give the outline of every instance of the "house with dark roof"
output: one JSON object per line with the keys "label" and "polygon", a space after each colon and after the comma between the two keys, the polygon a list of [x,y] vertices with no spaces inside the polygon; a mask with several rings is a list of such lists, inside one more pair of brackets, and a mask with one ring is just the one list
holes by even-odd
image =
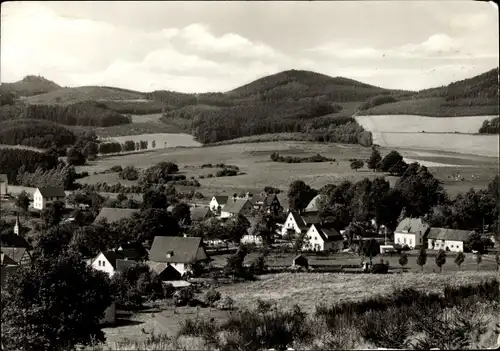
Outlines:
{"label": "house with dark roof", "polygon": [[395,243],[403,246],[406,245],[412,249],[421,245],[425,245],[424,240],[430,229],[430,226],[424,222],[422,218],[404,218],[398,225],[394,233],[394,241]]}
{"label": "house with dark roof", "polygon": [[250,201],[255,210],[261,210],[267,213],[278,213],[283,209],[279,200],[276,194],[257,194],[250,198]]}
{"label": "house with dark roof", "polygon": [[191,210],[191,221],[195,222],[202,221],[209,218],[210,216],[210,208],[208,207],[191,207],[190,212]]}
{"label": "house with dark roof", "polygon": [[23,247],[2,247],[1,249],[2,265],[10,263],[10,264],[14,264],[22,266],[23,265],[27,265],[31,264],[31,259],[32,261],[31,255],[28,249]]}
{"label": "house with dark roof", "polygon": [[121,252],[116,250],[117,251],[108,251],[100,252],[90,263],[91,267],[97,270],[107,273],[111,277],[117,272],[123,271],[126,267],[138,264],[140,261],[130,259],[125,255]]}
{"label": "house with dark roof", "polygon": [[464,250],[464,243],[472,232],[468,230],[460,230],[444,228],[431,228],[428,233],[427,238],[427,245],[428,249],[438,250],[442,249],[446,251],[463,252]]}
{"label": "house with dark roof", "polygon": [[138,261],[147,260],[148,254],[147,250],[146,249],[142,244],[138,243],[123,243],[116,251],[126,259],[129,260]]}
{"label": "house with dark roof", "polygon": [[60,201],[65,202],[66,195],[63,187],[40,187],[35,190],[33,197],[33,208],[40,210],[43,210],[47,205],[56,201]]}
{"label": "house with dark roof", "polygon": [[182,275],[192,270],[191,268],[193,264],[209,261],[209,257],[203,244],[201,237],[183,237],[155,236],[149,255],[149,259],[148,264],[151,265],[151,262],[162,264],[155,266],[158,271],[162,265],[164,269],[171,266],[177,270]]}
{"label": "house with dark roof", "polygon": [[216,195],[218,196],[213,196],[212,200],[210,202],[209,207],[212,212],[219,212],[224,208],[227,203],[229,199],[229,196],[228,196]]}
{"label": "house with dark roof", "polygon": [[248,199],[230,199],[221,211],[220,218],[229,218],[241,215],[247,216],[251,215],[254,209],[251,203]]}
{"label": "house with dark roof", "polygon": [[106,220],[109,223],[113,223],[121,220],[127,218],[131,218],[135,214],[139,212],[139,209],[131,209],[113,208],[103,207],[96,218],[95,217],[94,223],[97,223],[102,220]]}
{"label": "house with dark roof", "polygon": [[306,213],[300,214],[296,211],[290,211],[283,225],[281,235],[291,234],[296,235],[308,230],[311,225],[314,224],[320,223],[321,221],[320,217],[316,214],[312,213]]}
{"label": "house with dark roof", "polygon": [[25,248],[29,250],[33,249],[32,248],[31,246],[23,236],[15,234],[13,231],[7,231],[9,232],[5,232],[0,235],[0,247],[5,248],[9,247],[10,248]]}
{"label": "house with dark roof", "polygon": [[323,251],[340,251],[343,247],[343,237],[337,230],[332,227],[327,225],[316,224],[312,224],[306,233],[306,235],[303,246],[302,250]]}
{"label": "house with dark roof", "polygon": [[0,174],[0,198],[5,196],[8,195],[8,178],[7,174]]}

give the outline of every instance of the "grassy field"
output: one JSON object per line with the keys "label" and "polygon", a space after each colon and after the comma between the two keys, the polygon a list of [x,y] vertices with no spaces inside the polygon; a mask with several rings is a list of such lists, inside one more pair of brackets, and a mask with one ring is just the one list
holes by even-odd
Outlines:
{"label": "grassy field", "polygon": [[193,139],[192,135],[181,133],[154,133],[150,134],[133,135],[112,137],[111,136],[110,140],[115,141],[122,143],[131,140],[135,142],[140,141],[148,141],[148,148],[152,149],[152,143],[154,140],[156,144],[156,148],[169,148],[181,146],[182,147],[197,147],[202,145]]}
{"label": "grassy field", "polygon": [[[357,274],[348,275],[338,274],[317,274],[311,273],[279,274],[262,276],[256,281],[222,286],[217,289],[221,292],[222,296],[231,296],[235,302],[235,307],[255,307],[257,299],[272,301],[282,308],[289,309],[296,303],[307,312],[313,312],[316,305],[321,304],[329,305],[333,303],[348,300],[359,300],[379,294],[389,294],[397,287],[411,287],[421,290],[439,292],[446,285],[462,285],[480,282],[494,277],[495,272],[445,272],[441,274],[412,273],[383,275]],[[174,308],[159,305],[156,309],[135,314],[120,320],[117,326],[103,328],[109,347],[116,347],[115,343],[127,339],[140,342],[148,338],[151,333],[174,336],[179,329],[181,321],[198,316],[209,318],[214,318],[217,322],[221,322],[228,317],[230,312],[207,308],[185,307]],[[142,328],[148,334],[142,333]]]}
{"label": "grassy field", "polygon": [[23,101],[34,104],[70,103],[74,103],[91,100],[95,101],[120,100],[128,101],[142,99],[144,98],[144,94],[139,92],[116,88],[95,86],[82,86],[84,87],[68,88],[62,88],[43,94],[36,95],[28,97]]}
{"label": "grassy field", "polygon": [[137,136],[142,134],[163,133],[181,133],[189,125],[188,121],[181,119],[170,119],[165,122],[160,120],[161,114],[155,113],[157,114],[137,115],[131,115],[132,123],[128,124],[106,127],[69,126],[67,127],[76,131],[82,131],[91,130],[95,132],[98,137],[105,139],[115,137]]}
{"label": "grassy field", "polygon": [[[327,256],[317,256],[313,254],[303,254],[308,258],[310,265],[330,265],[338,267],[342,265],[359,265],[363,257],[350,253],[340,253]],[[273,253],[266,257],[266,264],[270,267],[274,267],[291,266],[293,259],[297,254],[292,253]],[[421,267],[416,264],[418,253],[416,250],[407,252],[408,258],[408,263],[405,267],[405,272],[421,273]],[[401,267],[399,264],[399,255],[395,255],[391,256],[387,255],[382,256],[380,255],[373,258],[373,262],[377,263],[382,259],[389,262],[390,271],[400,271]],[[493,255],[483,255],[483,262],[479,265],[479,270],[493,272],[496,270],[496,263]],[[435,263],[435,256],[438,251],[428,250],[428,258],[427,263],[424,267],[423,272],[428,273],[438,272],[439,270]],[[475,261],[475,256],[466,252],[466,258],[461,267],[461,271],[477,271],[478,267]],[[443,272],[454,272],[458,271],[458,266],[454,263],[455,253],[447,252],[446,263],[442,266]],[[222,255],[213,255],[211,258],[213,259],[212,264],[217,267],[221,268],[226,264],[229,253]],[[260,253],[252,252],[245,257],[245,263],[248,264],[258,257]]]}
{"label": "grassy field", "polygon": [[485,116],[442,118],[429,117],[410,115],[378,115],[376,116],[357,116],[356,120],[367,130],[372,132],[374,143],[386,148],[404,148],[414,150],[436,150],[494,157],[498,157],[498,135],[469,135],[477,133],[484,120],[494,118],[494,116]]}
{"label": "grassy field", "polygon": [[262,276],[256,282],[248,282],[220,287],[218,290],[224,295],[229,295],[234,299],[236,307],[254,306],[258,299],[273,301],[280,307],[286,309],[296,304],[308,312],[313,312],[316,305],[322,303],[328,306],[335,302],[360,300],[378,295],[390,294],[395,288],[411,287],[421,290],[436,292],[441,291],[445,285],[460,285],[478,283],[484,280],[494,278],[496,272],[444,272],[440,274],[424,273],[410,273],[383,275],[361,274],[309,273],[295,273],[273,274]]}
{"label": "grassy field", "polygon": [[[77,167],[77,171],[87,171],[91,174],[108,169],[115,165],[125,166],[129,165],[144,168],[162,161],[171,161],[177,163],[182,173],[189,178],[193,176],[197,178],[201,175],[215,174],[216,169],[200,168],[203,163],[221,163],[237,165],[244,174],[232,177],[198,179],[202,186],[199,190],[205,195],[238,193],[242,191],[261,192],[265,186],[271,186],[286,190],[292,181],[300,179],[317,188],[329,183],[338,183],[344,180],[358,181],[364,178],[374,178],[383,175],[363,168],[356,172],[350,168],[349,158],[368,159],[371,149],[357,145],[327,144],[293,141],[283,141],[281,142],[269,142],[227,145],[197,148],[175,148],[149,151],[145,153],[111,156],[92,161],[87,166]],[[461,161],[464,165],[457,167],[430,167],[430,169],[445,186],[452,196],[461,191],[465,191],[472,187],[483,188],[498,172],[498,162],[496,158],[467,155],[445,152],[427,152],[420,156],[419,152],[403,149],[399,149],[403,156],[412,159],[440,163],[448,163],[454,165]],[[339,162],[312,163],[300,163],[292,164],[271,162],[268,156],[273,152],[277,152],[284,156],[290,155],[305,157],[319,153],[325,157],[334,158]],[[96,176],[92,175],[78,181],[82,183],[95,183],[102,180],[114,185],[120,181],[114,173]],[[464,181],[453,180],[452,175],[458,171],[464,177]],[[389,149],[382,148],[382,154],[388,153]],[[391,182],[395,183],[395,177],[388,177]],[[474,180],[472,175],[480,177]]]}

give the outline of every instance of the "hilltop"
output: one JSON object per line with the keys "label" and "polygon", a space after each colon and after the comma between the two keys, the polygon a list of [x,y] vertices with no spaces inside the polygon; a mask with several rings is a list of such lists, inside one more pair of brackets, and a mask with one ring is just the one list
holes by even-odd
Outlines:
{"label": "hilltop", "polygon": [[58,84],[45,78],[40,76],[29,75],[19,81],[11,83],[4,83],[0,84],[0,94],[12,93],[16,97],[26,97],[41,94],[47,93],[61,88]]}
{"label": "hilltop", "polygon": [[454,82],[446,86],[423,90],[413,95],[397,98],[393,101],[364,110],[360,114],[382,115],[393,114],[413,114],[417,115],[449,117],[454,116],[483,115],[498,115],[499,111],[498,103],[499,99],[498,87],[498,79],[499,69],[495,68],[482,74],[466,79]]}
{"label": "hilltop", "polygon": [[[60,88],[25,98],[21,102],[30,105],[73,106],[94,101],[106,115],[130,113],[135,115],[161,113],[161,121],[192,134],[202,143],[212,143],[241,137],[271,133],[308,133],[314,140],[325,141],[370,144],[371,139],[352,117],[356,115],[383,114],[413,114],[431,116],[450,116],[498,114],[498,68],[480,75],[441,87],[423,90],[418,92],[386,89],[343,77],[332,77],[315,72],[300,70],[288,70],[260,78],[230,91],[198,94],[191,94],[162,90],[143,92],[104,86],[89,86],[70,88]],[[86,125],[128,124],[127,120],[117,115],[113,123],[85,122]],[[38,118],[35,116],[24,116],[24,118]],[[95,106],[87,110],[95,110]]]}

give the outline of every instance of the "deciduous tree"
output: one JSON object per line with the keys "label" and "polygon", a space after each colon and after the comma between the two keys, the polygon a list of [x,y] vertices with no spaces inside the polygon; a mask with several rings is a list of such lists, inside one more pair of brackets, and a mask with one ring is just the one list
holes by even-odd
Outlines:
{"label": "deciduous tree", "polygon": [[459,270],[461,270],[461,266],[465,260],[465,256],[463,252],[459,252],[455,257],[454,263],[455,262],[456,266],[457,265]]}
{"label": "deciduous tree", "polygon": [[436,264],[439,268],[441,274],[442,271],[442,267],[446,262],[446,252],[442,249],[440,249],[435,259]]}
{"label": "deciduous tree", "polygon": [[39,257],[33,265],[21,267],[9,280],[6,288],[8,295],[7,299],[2,298],[2,303],[5,303],[1,316],[2,321],[2,343],[6,348],[30,351],[43,350],[69,350],[74,348],[77,344],[88,345],[93,341],[106,341],[98,321],[104,316],[104,311],[112,302],[110,283],[105,273],[93,269],[85,264],[79,255],[74,253],[60,252],[57,259],[50,257]]}

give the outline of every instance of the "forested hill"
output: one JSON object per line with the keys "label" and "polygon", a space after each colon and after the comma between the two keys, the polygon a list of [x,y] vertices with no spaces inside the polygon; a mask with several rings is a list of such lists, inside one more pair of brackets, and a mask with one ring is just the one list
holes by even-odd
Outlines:
{"label": "forested hill", "polygon": [[31,75],[29,75],[19,81],[12,83],[2,83],[0,86],[0,94],[4,95],[5,94],[9,93],[17,97],[26,97],[45,93],[53,91],[61,88],[58,84],[43,77]]}
{"label": "forested hill", "polygon": [[499,111],[498,103],[499,101],[499,70],[498,67],[485,73],[466,79],[454,82],[449,85],[420,91],[416,94],[398,98],[393,101],[387,101],[382,104],[369,108],[361,113],[366,114],[414,114],[443,117],[450,116],[485,115],[498,115]]}

